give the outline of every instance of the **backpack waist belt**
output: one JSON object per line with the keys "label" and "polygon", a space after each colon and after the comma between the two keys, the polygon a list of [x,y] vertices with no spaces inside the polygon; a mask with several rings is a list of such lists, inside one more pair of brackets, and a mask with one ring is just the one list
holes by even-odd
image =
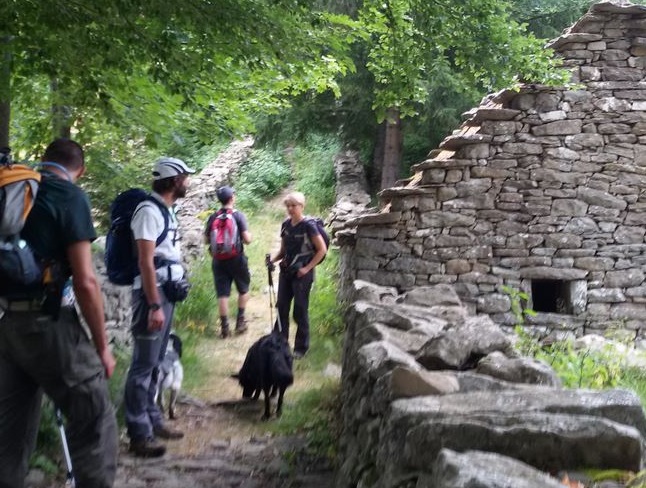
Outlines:
{"label": "backpack waist belt", "polygon": [[0,309],[5,311],[18,312],[40,312],[43,304],[43,299],[37,300],[22,300],[14,301],[0,300]]}

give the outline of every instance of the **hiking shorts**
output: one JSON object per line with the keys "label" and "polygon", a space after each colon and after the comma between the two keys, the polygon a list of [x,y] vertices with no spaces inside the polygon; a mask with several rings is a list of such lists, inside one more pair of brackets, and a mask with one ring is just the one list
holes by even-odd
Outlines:
{"label": "hiking shorts", "polygon": [[249,291],[250,281],[250,275],[248,265],[248,259],[246,255],[239,256],[225,260],[219,260],[213,259],[212,264],[212,268],[216,293],[218,298],[225,297],[229,297],[231,292],[232,283],[235,282],[236,288],[239,294],[244,294]]}

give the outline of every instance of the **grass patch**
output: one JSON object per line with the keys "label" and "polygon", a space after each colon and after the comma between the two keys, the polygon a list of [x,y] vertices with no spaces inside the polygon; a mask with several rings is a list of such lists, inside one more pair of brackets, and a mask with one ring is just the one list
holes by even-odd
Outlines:
{"label": "grass patch", "polygon": [[638,368],[626,368],[622,370],[622,374],[618,381],[617,386],[632,390],[637,394],[641,401],[642,405],[646,407],[646,371]]}
{"label": "grass patch", "polygon": [[312,135],[307,140],[305,145],[295,147],[291,155],[293,161],[295,188],[306,196],[307,213],[320,215],[329,210],[335,202],[335,185],[334,156],[339,152],[340,146],[338,141],[328,136]]}
{"label": "grass patch", "polygon": [[279,421],[269,425],[271,431],[277,434],[305,433],[307,439],[309,451],[314,456],[327,458],[331,463],[336,459],[337,451],[337,441],[340,436],[341,428],[341,409],[340,386],[338,381],[327,380],[317,387],[309,390],[299,395],[293,405],[286,409]]}
{"label": "grass patch", "polygon": [[213,336],[217,333],[217,304],[211,266],[212,261],[210,256],[205,252],[202,257],[193,262],[189,274],[189,279],[191,283],[191,289],[187,299],[176,306],[174,318],[174,324],[176,328],[196,333],[200,335]]}
{"label": "grass patch", "polygon": [[37,447],[30,460],[30,467],[40,469],[46,474],[51,476],[64,471],[62,467],[63,458],[62,455],[63,451],[55,414],[55,408],[52,401],[44,397],[41,409],[41,418],[37,438]]}
{"label": "grass patch", "polygon": [[[579,388],[602,389],[619,387],[634,391],[640,399],[642,406],[646,407],[646,370],[627,365],[626,351],[620,352],[616,345],[609,343],[599,350],[587,349],[575,349],[572,340],[559,341],[548,346],[543,346],[529,334],[521,329],[517,328],[519,339],[516,345],[517,349],[523,354],[540,360],[550,365],[562,381],[564,386],[570,388]],[[629,354],[635,354],[634,350]]]}
{"label": "grass patch", "polygon": [[203,335],[194,330],[183,329],[177,332],[182,341],[183,351],[181,362],[184,372],[184,378],[182,388],[187,391],[198,389],[202,386],[204,378],[211,373],[197,353],[198,345],[203,339]]}

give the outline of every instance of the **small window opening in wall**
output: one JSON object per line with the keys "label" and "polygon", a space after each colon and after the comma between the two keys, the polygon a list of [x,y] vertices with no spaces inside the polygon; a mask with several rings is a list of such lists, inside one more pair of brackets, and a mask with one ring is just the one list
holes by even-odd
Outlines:
{"label": "small window opening in wall", "polygon": [[559,280],[552,280],[546,279],[544,280],[532,280],[531,288],[532,294],[533,310],[537,312],[541,312],[565,314],[572,314],[572,298],[570,282]]}

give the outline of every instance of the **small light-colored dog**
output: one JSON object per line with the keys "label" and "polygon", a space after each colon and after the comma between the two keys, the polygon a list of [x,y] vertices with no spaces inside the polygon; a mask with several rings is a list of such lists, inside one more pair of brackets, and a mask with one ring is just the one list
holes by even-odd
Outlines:
{"label": "small light-colored dog", "polygon": [[184,374],[181,362],[182,350],[182,341],[175,333],[171,333],[166,351],[165,356],[159,368],[156,401],[163,414],[164,410],[164,391],[169,390],[169,396],[168,411],[170,420],[177,418],[176,413],[176,404],[178,395],[181,389]]}

